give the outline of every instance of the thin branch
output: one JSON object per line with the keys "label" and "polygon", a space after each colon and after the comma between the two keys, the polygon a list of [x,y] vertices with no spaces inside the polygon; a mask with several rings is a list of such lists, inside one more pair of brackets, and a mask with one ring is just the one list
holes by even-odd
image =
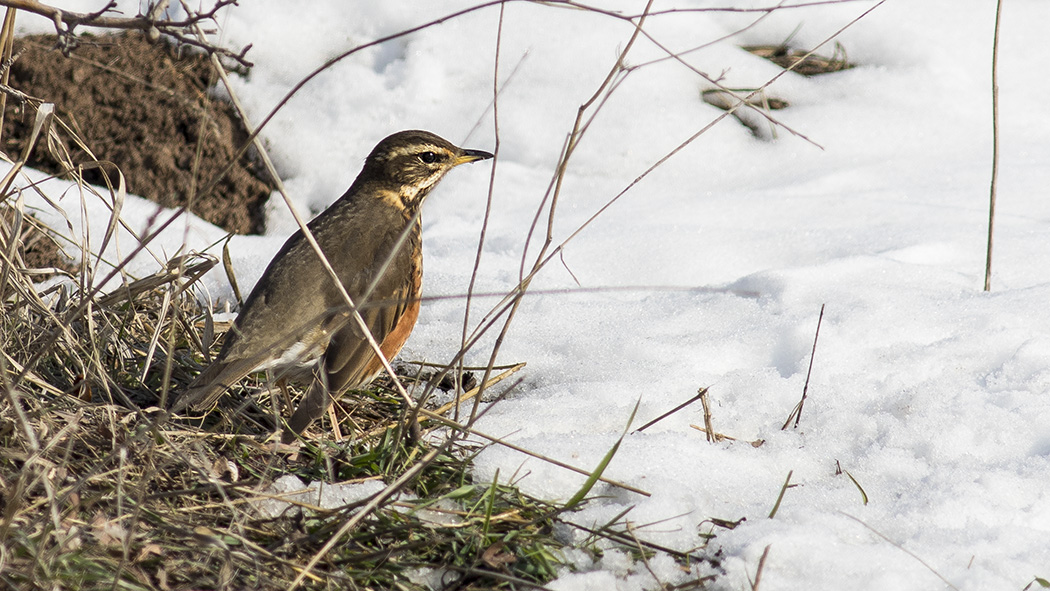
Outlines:
{"label": "thin branch", "polygon": [[[527,253],[523,254],[518,283],[483,319],[471,342],[475,342],[482,332],[486,332],[500,315],[507,314],[503,328],[497,337],[491,356],[495,358],[517,310],[534,277],[570,243],[608,209],[655,170],[683,150],[720,121],[789,71],[791,67],[779,73],[728,110],[721,114],[657,160],[599,208],[555,247],[549,250],[552,243],[554,217],[562,182],[567,171],[568,162],[596,114],[629,73],[637,69],[626,65],[624,58],[636,39],[643,36],[658,44],[643,28],[644,18],[651,5],[647,5],[637,23],[615,13],[597,12],[630,22],[634,29],[630,40],[605,79],[592,96],[579,109],[574,126],[567,138],[550,184],[530,228],[524,249],[526,253],[543,211],[547,211],[547,237],[528,274],[524,274]],[[812,50],[811,54],[883,4],[886,0],[881,0],[829,36]],[[590,106],[595,108],[583,121]],[[474,400],[476,411],[479,398]]]}
{"label": "thin branch", "polygon": [[752,591],[759,591],[761,579],[771,546],[772,545],[767,545],[764,549],[759,561],[754,580],[751,584]]}
{"label": "thin branch", "polygon": [[[462,424],[430,411],[424,409],[420,412],[428,418],[439,422],[455,430],[482,438],[537,459],[585,476],[591,476],[592,471],[588,471],[527,449],[495,436],[480,431],[467,425]],[[652,496],[649,492],[615,480],[600,476],[597,480],[648,497]]]}
{"label": "thin branch", "polygon": [[396,494],[433,462],[440,454],[444,453],[455,439],[450,437],[444,444],[431,450],[396,480],[375,496],[365,507],[344,523],[314,555],[302,569],[298,576],[288,587],[290,591],[299,587],[311,572],[314,567],[340,542],[343,536],[355,528],[363,519],[369,515],[384,502]]}
{"label": "thin branch", "polygon": [[992,112],[993,146],[990,189],[989,214],[987,237],[986,262],[984,284],[984,291],[990,291],[991,283],[992,254],[993,246],[993,232],[996,202],[999,153],[998,113],[998,54],[1000,25],[1002,8],[1002,0],[998,0],[997,4],[994,30],[992,56]]}
{"label": "thin branch", "polygon": [[345,59],[369,48],[410,35],[445,22],[492,6],[501,4],[509,0],[491,0],[482,4],[453,12],[419,25],[402,30],[353,47],[329,59],[296,82],[264,117],[259,122],[238,151],[230,159],[226,166],[214,176],[212,180],[199,192],[201,196],[208,195],[230,171],[235,164],[254,143],[255,139],[270,122],[299,91],[320,74]]}
{"label": "thin branch", "polygon": [[698,395],[702,404],[705,428],[704,430],[708,443],[714,443],[718,441],[718,435],[714,430],[712,420],[712,414],[710,408],[708,397],[708,388],[701,388]]}
{"label": "thin branch", "polygon": [[[490,170],[490,177],[482,225],[478,240],[478,245],[467,291],[461,337],[461,349],[465,348],[469,335],[469,321],[475,287],[491,216],[497,168],[499,163],[500,141],[499,114],[499,68],[501,53],[505,6],[501,4],[495,42],[495,50],[493,70],[493,98],[492,102],[494,138],[493,164]],[[463,359],[461,358],[455,374],[455,381],[457,390],[461,389],[463,371]],[[496,360],[494,354],[490,359],[484,375],[490,375]],[[483,397],[480,391],[475,400],[475,407]],[[459,420],[459,405],[455,409],[455,418]],[[431,388],[427,388],[423,396],[429,395]],[[482,390],[487,380],[482,379]]]}
{"label": "thin branch", "polygon": [[819,315],[811,352],[807,373],[801,399],[789,415],[781,430],[785,430],[794,418],[794,427],[797,428],[799,424],[804,403],[807,397],[808,388],[812,371],[816,348],[825,308],[825,304],[822,304]]}
{"label": "thin branch", "polygon": [[[552,194],[549,189],[549,209],[546,238],[528,276],[520,280],[516,289],[512,293],[512,302],[502,329],[497,337],[490,358],[495,359],[523,298],[532,278],[554,255],[544,256],[553,241],[553,225],[559,197],[570,159],[583,136],[594,114],[584,124],[584,117],[592,105],[598,102],[595,112],[601,109],[605,99],[618,87],[617,79],[626,71],[626,57],[642,33],[646,14],[651,8],[653,0],[648,1],[642,15],[634,25],[634,31],[607,75],[590,98],[579,107],[573,128],[569,135],[555,173]],[[476,417],[479,398],[477,397],[469,424],[473,423]],[[527,255],[528,238],[523,253],[523,262]],[[487,370],[483,380],[489,378]],[[542,202],[537,214],[543,209]],[[529,238],[533,235],[530,229]]]}
{"label": "thin branch", "polygon": [[157,39],[162,34],[170,36],[179,42],[197,47],[212,55],[220,55],[233,60],[245,67],[251,67],[252,63],[246,60],[245,56],[251,45],[246,46],[239,53],[194,38],[192,28],[196,25],[208,21],[214,21],[218,12],[225,7],[237,4],[237,0],[217,0],[210,10],[189,12],[186,18],[181,20],[159,20],[140,14],[133,17],[105,16],[114,10],[116,2],[112,1],[98,11],[91,13],[81,13],[68,11],[33,0],[0,0],[0,6],[21,10],[48,18],[54,23],[59,40],[59,47],[66,55],[80,43],[74,36],[75,27],[82,26],[118,30],[138,30],[144,32],[152,39]]}
{"label": "thin branch", "polygon": [[[648,13],[650,17],[663,16],[684,13],[704,13],[708,12],[731,13],[770,13],[788,9],[808,8],[820,6],[859,2],[864,0],[818,0],[818,1],[789,4],[780,3],[771,6],[751,7],[718,7],[696,8],[676,8],[652,11]],[[562,2],[549,2],[553,4],[565,4],[582,10],[586,10],[607,15],[632,19],[638,18],[641,14],[627,15],[614,11],[569,0]]]}
{"label": "thin branch", "polygon": [[707,388],[705,387],[699,389],[698,394],[668,411],[646,423],[634,431],[636,432],[641,432],[660,421],[699,400],[703,398],[707,392]]}

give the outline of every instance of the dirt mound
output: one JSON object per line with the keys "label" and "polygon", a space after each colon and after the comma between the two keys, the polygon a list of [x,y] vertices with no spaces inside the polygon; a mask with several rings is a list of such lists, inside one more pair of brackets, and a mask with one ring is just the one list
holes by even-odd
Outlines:
{"label": "dirt mound", "polygon": [[[196,191],[190,210],[204,219],[238,234],[261,233],[264,221],[263,207],[272,190],[260,177],[250,159],[243,156],[211,191],[200,194],[229,162],[248,137],[231,105],[208,95],[212,74],[207,56],[193,52],[180,52],[164,42],[152,44],[139,32],[85,38],[68,59],[55,49],[54,36],[34,36],[15,39],[15,52],[23,51],[12,66],[10,86],[31,96],[55,104],[57,114],[74,128],[99,160],[114,162],[125,175],[128,191],[169,207],[185,206]],[[12,156],[19,153],[34,119],[9,99],[3,127],[3,149]],[[46,149],[37,148],[28,165],[53,173],[62,173],[62,168]],[[104,185],[98,171],[85,171],[87,181]],[[80,150],[70,150],[76,164],[90,159]]]}

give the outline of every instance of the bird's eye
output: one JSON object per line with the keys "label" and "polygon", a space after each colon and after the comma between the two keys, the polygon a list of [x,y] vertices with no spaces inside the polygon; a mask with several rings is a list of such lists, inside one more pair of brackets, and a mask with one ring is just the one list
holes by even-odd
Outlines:
{"label": "bird's eye", "polygon": [[419,153],[418,158],[424,163],[429,164],[433,164],[439,160],[439,156],[435,153],[430,151]]}

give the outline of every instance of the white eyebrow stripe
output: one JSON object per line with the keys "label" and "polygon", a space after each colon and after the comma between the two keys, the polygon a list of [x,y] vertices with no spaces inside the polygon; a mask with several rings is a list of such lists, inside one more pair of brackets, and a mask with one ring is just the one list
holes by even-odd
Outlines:
{"label": "white eyebrow stripe", "polygon": [[387,153],[386,158],[389,159],[401,156],[409,156],[417,154],[423,151],[431,151],[437,153],[442,153],[446,155],[451,155],[451,151],[445,148],[431,144],[415,144],[410,146],[399,146]]}

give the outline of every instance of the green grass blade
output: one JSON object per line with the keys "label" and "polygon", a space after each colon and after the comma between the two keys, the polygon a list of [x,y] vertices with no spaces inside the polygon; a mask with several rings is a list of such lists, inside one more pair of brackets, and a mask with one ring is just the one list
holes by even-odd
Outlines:
{"label": "green grass blade", "polygon": [[623,432],[616,442],[605,455],[601,461],[595,469],[590,475],[577,493],[564,504],[565,509],[572,509],[582,501],[601,477],[604,471],[617,452],[619,447],[630,428],[640,404],[640,398],[634,407]]}

